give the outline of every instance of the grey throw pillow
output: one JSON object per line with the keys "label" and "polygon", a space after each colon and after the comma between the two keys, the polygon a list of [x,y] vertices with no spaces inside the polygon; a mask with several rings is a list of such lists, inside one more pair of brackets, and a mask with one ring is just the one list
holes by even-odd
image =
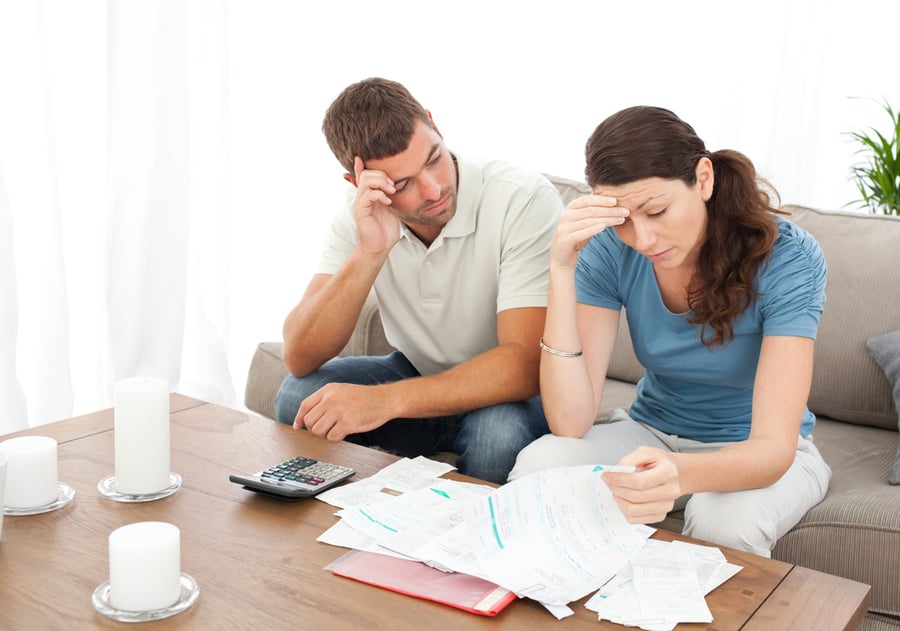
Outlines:
{"label": "grey throw pillow", "polygon": [[[895,408],[898,412],[898,430],[900,430],[900,330],[869,338],[866,343],[869,353],[884,373],[892,387]],[[900,484],[900,443],[898,447],[896,458],[888,477],[889,484]]]}

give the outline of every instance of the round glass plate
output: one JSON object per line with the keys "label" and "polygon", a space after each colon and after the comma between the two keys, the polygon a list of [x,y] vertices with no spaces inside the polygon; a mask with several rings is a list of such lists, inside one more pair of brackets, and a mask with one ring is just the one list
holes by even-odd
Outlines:
{"label": "round glass plate", "polygon": [[63,507],[72,501],[75,495],[75,490],[70,486],[63,483],[57,483],[58,492],[58,496],[56,500],[50,503],[40,506],[23,508],[3,506],[3,511],[4,515],[11,516],[19,516],[40,514],[52,511]]}
{"label": "round glass plate", "polygon": [[110,584],[107,580],[95,589],[92,596],[92,602],[95,609],[100,613],[112,619],[123,622],[139,622],[163,619],[177,614],[189,608],[196,600],[200,591],[197,582],[188,574],[182,573],[180,578],[181,590],[178,600],[170,606],[159,609],[143,611],[129,611],[117,609],[109,603]]}
{"label": "round glass plate", "polygon": [[109,475],[98,483],[97,488],[101,495],[119,502],[144,502],[151,501],[167,497],[173,494],[181,487],[182,479],[179,474],[172,472],[169,476],[170,485],[166,488],[156,492],[141,494],[131,494],[118,492],[115,488],[115,478],[114,474]]}

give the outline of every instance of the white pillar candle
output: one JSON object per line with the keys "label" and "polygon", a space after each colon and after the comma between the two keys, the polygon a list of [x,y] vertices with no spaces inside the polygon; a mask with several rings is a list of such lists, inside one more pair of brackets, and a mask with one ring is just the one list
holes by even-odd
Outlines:
{"label": "white pillar candle", "polygon": [[149,611],[166,608],[174,604],[180,596],[180,530],[172,524],[161,522],[138,522],[118,528],[109,535],[109,555],[110,581],[109,602],[112,607],[126,611]]}
{"label": "white pillar candle", "polygon": [[115,464],[114,485],[118,493],[138,495],[162,491],[170,486],[169,382],[162,378],[136,377],[118,381],[115,385]]}
{"label": "white pillar candle", "polygon": [[57,441],[53,438],[42,436],[24,436],[9,439],[0,443],[0,448],[7,456],[7,466],[4,505],[11,508],[35,508],[49,504],[57,500],[59,495],[58,486]]}

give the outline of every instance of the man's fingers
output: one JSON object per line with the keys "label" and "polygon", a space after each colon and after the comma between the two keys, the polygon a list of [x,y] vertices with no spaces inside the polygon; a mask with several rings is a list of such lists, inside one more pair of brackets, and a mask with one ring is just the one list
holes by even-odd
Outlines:
{"label": "man's fingers", "polygon": [[381,190],[388,194],[393,194],[396,190],[393,182],[383,171],[366,169],[361,157],[354,157],[354,168],[357,188],[363,190],[367,189],[372,190]]}

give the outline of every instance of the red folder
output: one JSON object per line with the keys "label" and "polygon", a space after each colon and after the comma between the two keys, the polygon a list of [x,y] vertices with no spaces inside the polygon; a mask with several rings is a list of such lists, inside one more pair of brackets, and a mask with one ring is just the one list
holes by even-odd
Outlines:
{"label": "red folder", "polygon": [[516,599],[516,594],[483,579],[460,573],[440,571],[421,562],[362,551],[351,551],[328,566],[334,574],[404,594],[449,605],[479,615],[494,616]]}

